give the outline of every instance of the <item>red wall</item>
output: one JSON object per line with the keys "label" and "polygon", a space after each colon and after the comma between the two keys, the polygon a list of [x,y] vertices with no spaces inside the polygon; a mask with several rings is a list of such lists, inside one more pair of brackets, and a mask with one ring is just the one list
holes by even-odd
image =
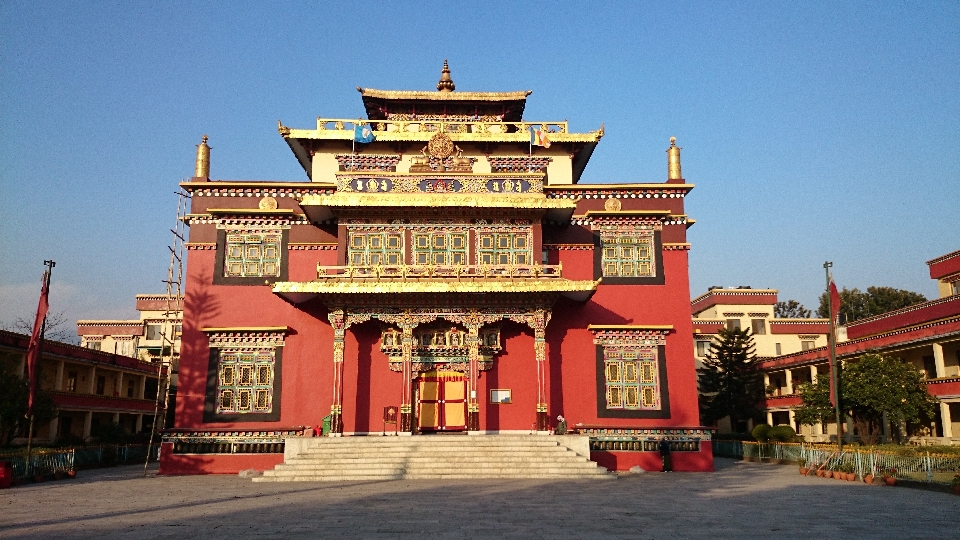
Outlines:
{"label": "red wall", "polygon": [[[657,472],[662,471],[662,458],[658,452],[631,452],[609,451],[592,451],[589,458],[602,466],[613,471],[627,471],[634,466],[639,466],[647,472]],[[674,472],[708,472],[714,470],[712,447],[711,442],[707,441],[701,445],[701,452],[676,452],[670,453]]]}
{"label": "red wall", "polygon": [[270,469],[283,462],[283,454],[173,454],[173,443],[163,443],[161,447],[159,474],[166,475],[219,474],[236,474],[242,470],[251,469],[263,470]]}

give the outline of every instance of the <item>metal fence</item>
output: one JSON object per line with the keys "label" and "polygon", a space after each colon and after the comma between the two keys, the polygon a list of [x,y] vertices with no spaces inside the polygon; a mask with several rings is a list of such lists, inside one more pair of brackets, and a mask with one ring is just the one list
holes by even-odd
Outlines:
{"label": "metal fence", "polygon": [[[72,470],[110,466],[144,462],[147,457],[148,445],[118,445],[116,446],[105,446],[33,451],[30,458],[32,474],[47,474],[65,472]],[[21,478],[29,476],[26,456],[20,452],[0,454],[0,461],[10,461],[12,465],[14,478]],[[159,455],[159,446],[154,446],[151,457],[151,461],[157,460]]]}
{"label": "metal fence", "polygon": [[766,459],[793,462],[797,462],[802,459],[808,468],[830,470],[846,469],[855,473],[861,479],[868,474],[879,475],[884,474],[901,479],[935,483],[950,483],[955,474],[960,473],[960,456],[929,454],[918,456],[905,456],[884,452],[864,450],[852,446],[839,453],[836,448],[792,443],[761,443],[749,441],[716,441],[712,442],[714,456],[753,460]]}

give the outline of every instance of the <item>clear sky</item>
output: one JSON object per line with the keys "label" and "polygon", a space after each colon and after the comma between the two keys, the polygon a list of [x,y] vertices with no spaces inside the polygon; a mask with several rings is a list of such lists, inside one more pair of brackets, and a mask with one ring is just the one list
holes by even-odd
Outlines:
{"label": "clear sky", "polygon": [[306,180],[306,176],[276,130],[277,119],[292,127],[313,128],[317,116],[352,118],[364,113],[357,88],[433,90],[446,57],[458,90],[491,91],[531,90],[525,117],[536,120],[569,120],[573,131],[589,131],[604,123],[606,132],[583,177],[582,183],[664,182],[669,136],[679,139],[685,179],[697,186],[686,200],[688,214],[698,221],[689,231],[692,297],[715,285],[778,288],[782,299],[797,299],[814,310],[823,284],[823,261],[832,260],[839,286],[887,285],[937,296],[924,261],[960,248],[960,2],[474,2],[56,2],[3,0],[0,13],[0,322],[33,317],[45,258],[57,261],[50,304],[69,318],[135,318],[134,294],[164,291],[178,180],[192,176],[196,143],[208,133],[212,150],[211,176],[218,179]]}

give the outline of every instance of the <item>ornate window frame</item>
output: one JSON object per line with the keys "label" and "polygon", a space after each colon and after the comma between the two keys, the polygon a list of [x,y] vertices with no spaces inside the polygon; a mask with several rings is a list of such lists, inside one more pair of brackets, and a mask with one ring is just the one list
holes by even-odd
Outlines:
{"label": "ornate window frame", "polygon": [[[662,224],[659,219],[604,216],[591,218],[591,227],[593,231],[594,257],[594,279],[603,279],[603,284],[644,285],[665,284],[662,251]],[[618,250],[613,259],[615,264],[623,262],[622,244],[614,241],[620,238],[650,238],[644,242],[632,242],[634,251],[638,253],[638,245],[645,243],[649,246],[649,262],[651,275],[626,277],[604,275],[605,249]],[[639,257],[633,257],[639,263]]]}
{"label": "ornate window frame", "polygon": [[[289,226],[260,226],[252,225],[217,229],[217,247],[214,270],[213,281],[214,285],[263,285],[265,281],[286,281],[288,277],[288,258]],[[277,274],[253,276],[231,276],[225,275],[225,267],[228,257],[228,235],[236,235],[239,234],[247,235],[264,234],[280,234],[279,251],[277,259],[279,266]]]}
{"label": "ornate window frame", "polygon": [[[594,342],[596,347],[597,407],[598,418],[632,418],[661,419],[670,418],[670,411],[665,348],[665,335],[672,330],[672,326],[589,325],[588,329],[594,333]],[[637,406],[609,407],[608,392],[611,388],[619,388],[625,394],[628,386],[637,392]],[[625,382],[623,369],[626,364],[637,367],[633,381]],[[608,380],[609,371],[615,364],[620,366],[620,375],[617,381]],[[646,377],[641,376],[645,365],[652,363],[652,372]],[[644,396],[652,393],[652,399],[644,400]],[[627,395],[623,395],[621,402],[625,402]]]}
{"label": "ornate window frame", "polygon": [[[282,380],[282,353],[285,335],[289,332],[289,327],[245,327],[243,328],[206,328],[200,329],[208,335],[210,349],[203,416],[203,422],[252,422],[279,421],[280,415]],[[249,384],[242,384],[251,391],[250,399],[256,400],[258,391],[268,391],[266,398],[270,402],[269,412],[255,412],[256,407],[251,403],[250,412],[220,412],[221,391],[236,391],[236,387],[241,384],[235,380],[241,376],[236,370],[238,366],[230,366],[224,365],[225,356],[233,357],[227,360],[232,363],[246,363],[241,360],[240,355],[253,357]],[[228,368],[233,368],[233,375],[227,389],[221,388],[226,382],[222,379],[223,371]],[[258,368],[266,368],[268,363],[273,364],[269,382],[265,382]]]}

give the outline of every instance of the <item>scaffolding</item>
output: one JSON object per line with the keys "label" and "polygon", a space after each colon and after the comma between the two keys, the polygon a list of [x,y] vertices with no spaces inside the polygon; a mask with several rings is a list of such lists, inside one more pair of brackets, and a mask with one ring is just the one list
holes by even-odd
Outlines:
{"label": "scaffolding", "polygon": [[163,324],[161,330],[161,347],[158,365],[158,385],[153,422],[144,465],[144,478],[147,474],[148,465],[153,452],[154,439],[164,427],[169,405],[172,373],[179,358],[179,348],[177,344],[177,338],[182,328],[182,321],[184,304],[183,289],[183,254],[185,247],[185,238],[186,216],[191,196],[182,188],[177,191],[178,200],[176,226],[169,231],[173,234],[172,245],[168,246],[170,257],[167,279],[163,280],[166,286],[165,306],[163,313]]}

